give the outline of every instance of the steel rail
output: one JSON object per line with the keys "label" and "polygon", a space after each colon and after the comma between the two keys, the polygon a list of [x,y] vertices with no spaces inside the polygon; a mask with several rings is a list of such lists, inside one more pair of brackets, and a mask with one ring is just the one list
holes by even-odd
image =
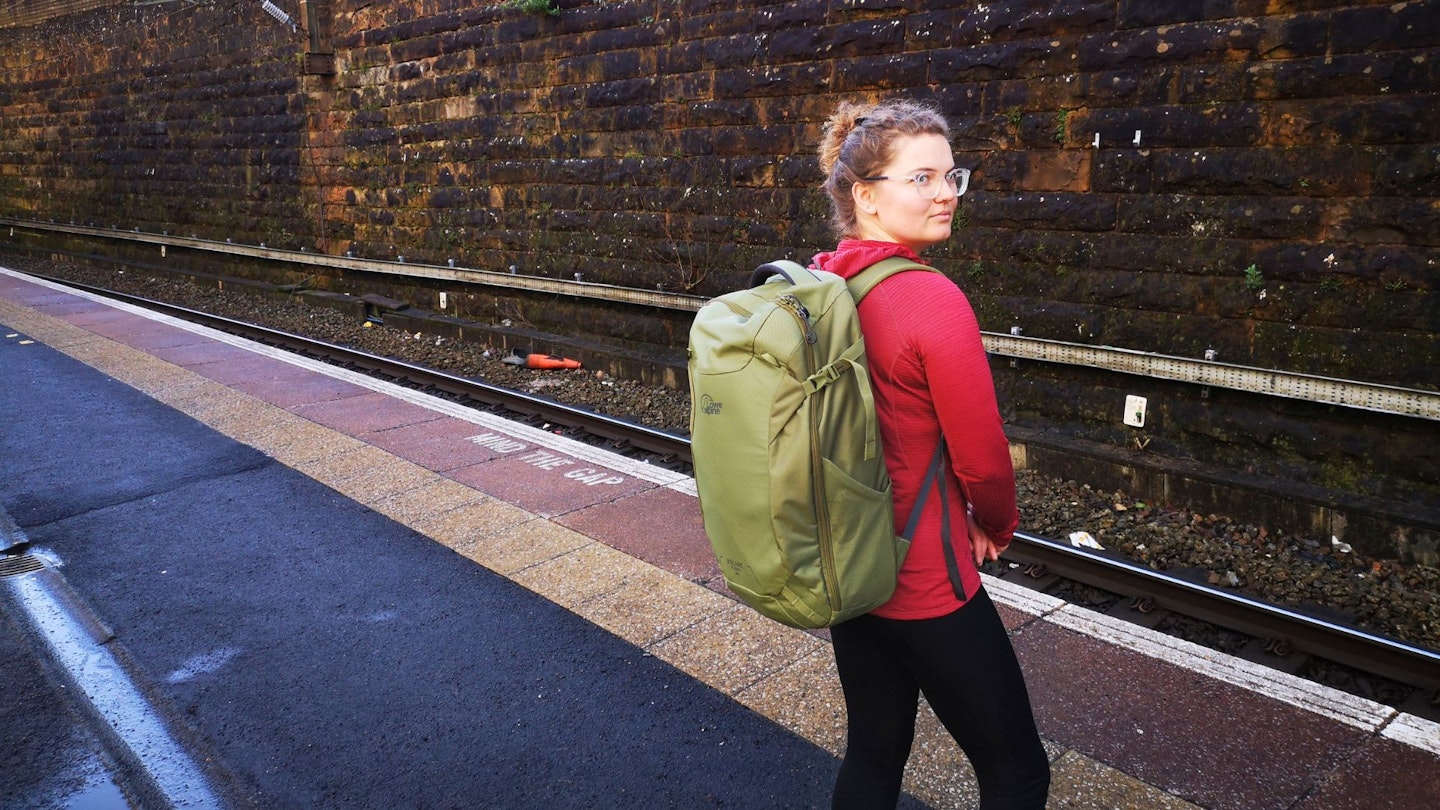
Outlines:
{"label": "steel rail", "polygon": [[1132,598],[1150,600],[1157,607],[1263,639],[1290,644],[1293,649],[1429,691],[1440,689],[1440,652],[1374,634],[1233,591],[1222,590],[1147,568],[1127,559],[1097,554],[1051,539],[1019,532],[1004,557],[1020,564],[1039,564],[1056,574]]}
{"label": "steel rail", "polygon": [[[1076,365],[1138,376],[1326,404],[1440,421],[1440,392],[1227,363],[1107,346],[1099,346],[985,331],[981,335],[987,352],[997,356],[1064,365]],[[446,266],[368,259],[246,245],[130,230],[30,220],[0,216],[0,225],[31,230],[133,242],[211,252],[309,266],[473,284],[685,312],[697,311],[709,299],[700,296],[514,273]]]}
{"label": "steel rail", "polygon": [[617,450],[629,447],[661,457],[663,461],[689,463],[688,444],[683,437],[647,426],[453,374],[299,335],[167,303],[57,278],[36,275],[48,281],[125,302],[242,337],[369,373],[406,381],[420,390],[436,391],[474,403],[503,408],[524,416],[582,430],[606,440]]}
{"label": "steel rail", "polygon": [[[1148,599],[1161,608],[1259,638],[1287,643],[1297,650],[1420,689],[1440,690],[1440,652],[1392,639],[1241,594],[1182,579],[1111,555],[1102,555],[1039,536],[1019,532],[1002,558],[1024,565],[1037,564],[1059,576],[1136,599]],[[690,442],[686,437],[444,372],[269,328],[130,295],[54,278],[48,280],[141,306],[255,340],[303,352],[469,400],[492,405],[578,429],[683,464],[691,463]]]}

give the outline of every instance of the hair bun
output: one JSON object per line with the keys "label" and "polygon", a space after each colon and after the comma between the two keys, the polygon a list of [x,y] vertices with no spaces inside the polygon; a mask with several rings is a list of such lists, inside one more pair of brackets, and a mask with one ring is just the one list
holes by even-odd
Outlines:
{"label": "hair bun", "polygon": [[820,145],[819,154],[821,170],[828,176],[833,170],[841,155],[842,147],[854,132],[864,126],[875,105],[864,105],[846,102],[840,105],[825,124],[825,132]]}

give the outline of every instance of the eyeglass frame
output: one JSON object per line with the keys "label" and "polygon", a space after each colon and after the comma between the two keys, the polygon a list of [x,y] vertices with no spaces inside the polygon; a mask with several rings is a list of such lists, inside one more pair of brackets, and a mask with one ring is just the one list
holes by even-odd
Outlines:
{"label": "eyeglass frame", "polygon": [[[967,191],[971,172],[968,168],[956,167],[941,175],[945,186],[949,186],[957,198],[963,196]],[[918,195],[923,199],[927,199],[923,187],[916,182],[918,175],[930,173],[922,170],[911,177],[873,176],[858,178],[863,182],[868,182],[884,180],[895,180],[914,184]],[[937,190],[927,198],[934,201],[939,196],[941,186],[937,186]]]}

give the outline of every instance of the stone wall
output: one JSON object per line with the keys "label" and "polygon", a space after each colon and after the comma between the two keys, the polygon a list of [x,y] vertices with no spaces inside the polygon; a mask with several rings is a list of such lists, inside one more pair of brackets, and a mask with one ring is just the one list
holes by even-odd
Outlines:
{"label": "stone wall", "polygon": [[[251,2],[118,6],[0,32],[0,213],[368,256],[477,267],[709,294],[737,286],[755,263],[781,254],[801,259],[832,244],[813,151],[823,122],[838,101],[902,94],[935,100],[954,122],[957,161],[976,171],[952,240],[933,257],[968,292],[987,330],[1195,357],[1213,348],[1221,361],[1435,390],[1440,381],[1440,2],[1165,0],[946,2],[939,0],[698,0],[560,1],[555,16],[469,0],[274,1],[303,25],[293,33]],[[1337,481],[1364,478],[1380,441],[1354,439],[1350,427],[1314,430],[1288,406],[1236,408],[1221,418],[1170,394],[1170,451],[1220,463],[1299,446],[1344,445]],[[1001,381],[1011,417],[1041,431],[1050,423],[1114,446],[1130,440],[1110,408],[1118,386],[1032,365]],[[1434,424],[1402,423],[1419,440],[1390,460],[1440,491]],[[310,71],[315,50],[334,53],[334,75]]]}
{"label": "stone wall", "polygon": [[955,240],[935,257],[972,294],[986,328],[1195,356],[1212,347],[1224,360],[1417,386],[1436,385],[1436,261],[1440,254],[1440,10],[1435,2],[961,2],[794,0],[790,2],[566,2],[555,16],[449,0],[376,4],[338,0],[317,6],[332,38],[338,75],[304,75],[305,30],[293,33],[251,4],[123,6],[0,32],[4,123],[0,131],[0,211],[382,257],[398,255],[639,286],[712,292],[734,285],[755,260],[781,253],[804,257],[830,243],[812,152],[821,122],[837,101],[902,93],[936,100],[955,121],[958,160],[976,170]]}
{"label": "stone wall", "polygon": [[260,12],[258,2],[197,5],[178,2],[147,6],[114,5],[91,13],[61,17],[36,26],[0,31],[0,211],[17,216],[247,241],[283,241],[315,229],[300,195],[306,100],[290,48],[291,32]]}

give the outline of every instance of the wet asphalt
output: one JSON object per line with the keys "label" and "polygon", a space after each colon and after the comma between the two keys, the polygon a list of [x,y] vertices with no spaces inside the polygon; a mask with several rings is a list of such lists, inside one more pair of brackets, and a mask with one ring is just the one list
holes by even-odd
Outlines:
{"label": "wet asphalt", "polygon": [[[22,337],[0,340],[0,505],[116,637],[109,645],[229,806],[326,808],[573,807],[826,807],[838,763],[831,755],[558,606],[251,449],[38,342],[22,346]],[[66,807],[67,796],[106,794],[106,777],[127,784],[63,684],[11,618],[0,618],[0,678],[8,685],[0,709],[0,807]]]}

